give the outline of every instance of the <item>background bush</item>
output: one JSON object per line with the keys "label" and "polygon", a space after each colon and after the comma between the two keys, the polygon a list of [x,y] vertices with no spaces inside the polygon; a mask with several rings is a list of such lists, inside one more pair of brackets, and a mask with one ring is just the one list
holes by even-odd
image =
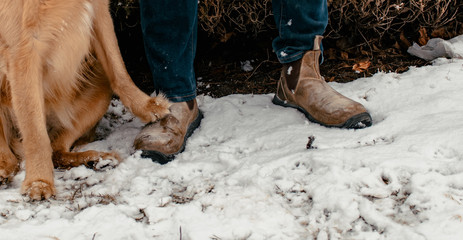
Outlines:
{"label": "background bush", "polygon": [[[350,46],[374,42],[381,47],[386,47],[398,40],[418,41],[421,36],[450,38],[463,33],[463,1],[459,0],[328,0],[330,22],[324,37],[328,40],[343,39]],[[200,0],[198,13],[200,29],[206,33],[212,41],[226,42],[230,39],[244,37],[258,39],[270,32],[274,34],[275,30],[271,4],[271,0]],[[120,30],[127,30],[139,24],[138,0],[117,0],[112,2],[112,9]]]}

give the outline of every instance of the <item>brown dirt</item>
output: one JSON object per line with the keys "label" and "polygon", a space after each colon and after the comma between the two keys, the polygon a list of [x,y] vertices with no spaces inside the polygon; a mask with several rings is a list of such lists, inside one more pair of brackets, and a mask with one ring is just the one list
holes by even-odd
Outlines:
{"label": "brown dirt", "polygon": [[[218,47],[212,50],[207,54],[199,55],[196,61],[196,71],[198,78],[198,93],[208,95],[215,97],[219,97],[231,94],[258,94],[275,93],[277,82],[279,78],[281,66],[271,48],[271,41],[262,43],[250,42],[246,42],[247,46],[246,48],[242,46],[232,47],[229,45]],[[388,72],[397,72],[399,73],[407,71],[410,66],[422,66],[427,64],[428,62],[418,58],[411,56],[396,49],[391,49],[379,50],[370,57],[355,53],[346,55],[336,54],[333,56],[328,56],[327,52],[340,52],[328,46],[325,52],[324,61],[320,68],[322,75],[325,77],[326,81],[349,82],[362,77],[367,77],[371,76],[379,71]],[[357,72],[353,70],[354,64],[364,61],[370,61],[370,66],[362,72]],[[242,70],[241,65],[244,60],[252,61],[253,70],[248,72]]]}

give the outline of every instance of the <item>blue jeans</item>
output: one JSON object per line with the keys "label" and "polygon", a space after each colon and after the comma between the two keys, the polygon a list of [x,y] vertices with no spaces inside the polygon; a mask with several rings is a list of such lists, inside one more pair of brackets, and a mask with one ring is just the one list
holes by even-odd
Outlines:
{"label": "blue jeans", "polygon": [[198,0],[140,0],[140,6],[141,24],[144,41],[146,55],[152,74],[155,88],[157,92],[161,91],[173,102],[180,102],[192,100],[196,97],[196,82],[193,64],[196,52],[197,32],[198,19],[197,14]]}
{"label": "blue jeans", "polygon": [[[140,0],[141,22],[146,54],[153,76],[154,86],[157,92],[162,91],[172,102],[180,102],[192,100],[196,97],[196,80],[193,66],[196,50],[198,17],[197,16],[198,0],[176,0],[172,1],[152,0]],[[279,34],[274,40],[272,46],[280,62],[287,63],[298,60],[302,57],[304,52],[312,49],[314,41],[316,35],[323,35],[328,22],[327,0],[272,0],[274,15]]]}
{"label": "blue jeans", "polygon": [[314,40],[316,35],[323,35],[324,32],[328,23],[328,15],[327,0],[273,0],[272,3],[273,11],[276,24],[279,34],[274,40],[272,44],[273,49],[277,56],[278,60],[282,63],[289,63],[300,59],[306,51],[313,49]]}

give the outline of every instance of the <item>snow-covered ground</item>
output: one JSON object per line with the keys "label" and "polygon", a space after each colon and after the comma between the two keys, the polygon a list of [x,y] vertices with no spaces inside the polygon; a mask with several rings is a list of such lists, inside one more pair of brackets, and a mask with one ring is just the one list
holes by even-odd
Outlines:
{"label": "snow-covered ground", "polygon": [[[309,122],[296,110],[276,106],[271,103],[272,95],[233,95],[217,99],[201,96],[198,100],[205,117],[200,128],[191,137],[185,151],[169,164],[160,165],[140,157],[138,152],[133,153],[132,142],[142,124],[123,109],[119,102],[114,101],[98,131],[106,139],[89,144],[84,148],[118,152],[125,158],[119,166],[98,172],[82,167],[64,171],[54,171],[58,195],[50,201],[30,202],[18,192],[25,173],[21,171],[9,185],[0,189],[0,239],[58,239],[62,240],[121,239],[329,239],[388,239],[392,240],[463,239],[463,60],[437,59],[432,66],[413,68],[404,74],[381,73],[346,84],[330,83],[335,89],[365,105],[373,117],[374,125],[368,129],[352,130],[328,128]],[[312,150],[306,148],[309,135],[315,137]]]}

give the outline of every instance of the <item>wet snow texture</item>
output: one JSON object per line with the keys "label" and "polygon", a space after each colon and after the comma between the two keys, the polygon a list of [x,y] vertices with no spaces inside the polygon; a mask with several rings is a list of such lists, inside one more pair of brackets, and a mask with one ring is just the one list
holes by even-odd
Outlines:
{"label": "wet snow texture", "polygon": [[[100,135],[106,135],[105,139],[89,144],[84,148],[119,152],[125,159],[118,167],[97,172],[81,167],[65,171],[54,171],[58,194],[54,200],[39,202],[30,202],[18,193],[25,172],[20,172],[8,186],[0,188],[0,239],[109,239],[321,239],[389,239],[393,240],[444,239],[461,239],[463,232],[463,60],[438,59],[433,66],[414,68],[403,74],[379,73],[372,77],[345,84],[331,83],[335,89],[361,103],[371,112],[374,122],[372,127],[357,131],[328,128],[309,122],[297,111],[276,106],[271,103],[272,95],[234,95],[221,98],[199,97],[200,106],[205,116],[201,126],[190,139],[185,151],[168,165],[159,165],[134,153],[131,144],[142,124],[123,109],[116,99],[98,129]],[[313,149],[306,149],[308,136],[314,136]]]}

